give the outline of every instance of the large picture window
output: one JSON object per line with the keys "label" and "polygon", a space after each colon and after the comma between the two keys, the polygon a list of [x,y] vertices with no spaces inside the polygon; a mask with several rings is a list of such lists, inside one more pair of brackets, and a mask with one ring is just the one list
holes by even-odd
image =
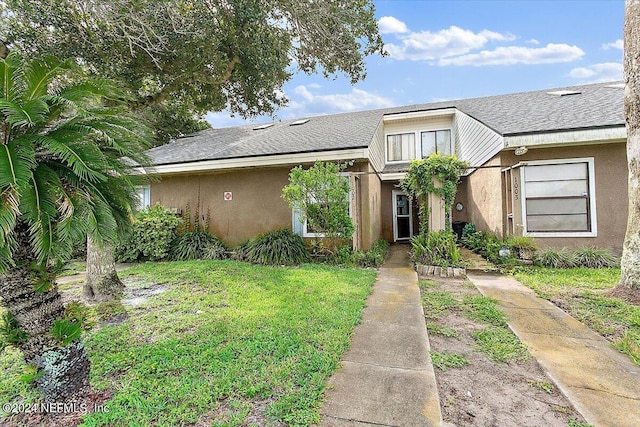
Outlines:
{"label": "large picture window", "polygon": [[537,162],[528,164],[523,169],[524,196],[523,215],[527,234],[541,234],[584,233],[584,235],[595,235],[595,219],[593,179],[593,159],[572,159],[564,161],[555,161],[548,163]]}
{"label": "large picture window", "polygon": [[452,152],[451,147],[451,131],[447,129],[448,130],[441,130],[421,132],[421,157],[426,158],[430,155],[436,153],[444,155],[451,155]]}
{"label": "large picture window", "polygon": [[416,158],[415,153],[415,133],[404,133],[406,134],[387,135],[387,161],[391,162],[396,161],[410,161]]}

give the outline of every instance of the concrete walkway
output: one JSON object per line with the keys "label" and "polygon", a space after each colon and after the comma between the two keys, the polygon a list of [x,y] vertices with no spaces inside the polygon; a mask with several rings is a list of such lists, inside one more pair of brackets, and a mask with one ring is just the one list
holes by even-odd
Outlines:
{"label": "concrete walkway", "polygon": [[612,348],[606,340],[549,302],[536,296],[534,292],[511,277],[468,273],[468,277],[483,295],[496,299],[508,318],[509,326],[526,346],[563,393],[589,423],[597,426],[640,427],[640,367],[633,365],[629,359]]}
{"label": "concrete walkway", "polygon": [[407,258],[407,246],[391,246],[389,254],[379,273],[372,295],[368,299],[361,324],[356,327],[350,350],[342,357],[342,366],[330,379],[325,402],[321,409],[321,426],[328,427],[351,426],[416,426],[425,427],[442,425],[442,420],[434,372],[429,357],[429,343],[417,283],[418,279]]}

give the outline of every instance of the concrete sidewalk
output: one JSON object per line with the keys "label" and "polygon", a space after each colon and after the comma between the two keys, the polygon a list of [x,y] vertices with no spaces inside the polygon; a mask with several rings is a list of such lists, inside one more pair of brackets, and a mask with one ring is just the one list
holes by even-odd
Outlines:
{"label": "concrete sidewalk", "polygon": [[342,366],[330,379],[325,402],[320,411],[322,419],[321,426],[327,427],[352,426],[416,426],[425,427],[442,425],[442,420],[434,373],[429,357],[429,343],[420,298],[417,275],[409,263],[406,246],[391,246],[389,254],[380,271],[372,293],[367,302],[361,324],[356,327],[350,350],[342,357]]}
{"label": "concrete sidewalk", "polygon": [[590,424],[597,426],[640,427],[640,367],[634,365],[629,359],[612,348],[606,340],[549,302],[536,296],[534,292],[511,277],[470,273],[468,277],[483,295],[496,299],[508,318],[508,324],[568,399]]}

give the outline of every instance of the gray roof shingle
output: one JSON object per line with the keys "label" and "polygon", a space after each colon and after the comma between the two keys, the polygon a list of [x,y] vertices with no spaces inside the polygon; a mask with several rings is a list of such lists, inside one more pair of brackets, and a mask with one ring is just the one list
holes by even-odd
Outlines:
{"label": "gray roof shingle", "polygon": [[168,144],[151,149],[147,153],[154,164],[158,165],[270,155],[299,153],[367,147],[384,115],[404,112],[423,111],[454,107],[478,120],[502,135],[509,135],[614,126],[624,126],[623,99],[623,89],[607,87],[612,83],[600,83],[559,89],[581,91],[578,95],[556,96],[547,93],[556,89],[405,106],[375,110],[311,117],[307,123],[296,126],[289,125],[299,119],[277,122],[270,128],[254,130],[258,125],[250,125],[206,130],[177,139]]}

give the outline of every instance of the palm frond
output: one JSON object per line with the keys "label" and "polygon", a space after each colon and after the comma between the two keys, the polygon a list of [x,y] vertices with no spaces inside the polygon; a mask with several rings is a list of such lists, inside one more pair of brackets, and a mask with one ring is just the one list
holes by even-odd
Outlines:
{"label": "palm frond", "polygon": [[61,71],[70,69],[73,65],[72,60],[61,61],[52,57],[48,57],[43,59],[25,63],[24,67],[24,72],[26,87],[24,99],[28,101],[37,99],[47,94],[48,89],[53,79],[60,74]]}
{"label": "palm frond", "polygon": [[19,99],[20,89],[23,72],[21,65],[23,61],[20,55],[16,52],[12,52],[4,59],[0,59],[0,99],[4,99],[12,101]]}
{"label": "palm frond", "polygon": [[10,186],[17,190],[23,186],[30,179],[32,171],[36,166],[34,144],[26,138],[18,137],[5,144],[0,144],[0,188],[4,188]]}
{"label": "palm frond", "polygon": [[106,179],[103,172],[105,163],[105,158],[98,148],[91,144],[86,144],[82,140],[87,134],[83,132],[78,132],[74,129],[66,129],[52,132],[47,135],[38,138],[39,146],[43,148],[49,153],[55,156],[62,162],[66,164],[83,180],[96,181]]}

